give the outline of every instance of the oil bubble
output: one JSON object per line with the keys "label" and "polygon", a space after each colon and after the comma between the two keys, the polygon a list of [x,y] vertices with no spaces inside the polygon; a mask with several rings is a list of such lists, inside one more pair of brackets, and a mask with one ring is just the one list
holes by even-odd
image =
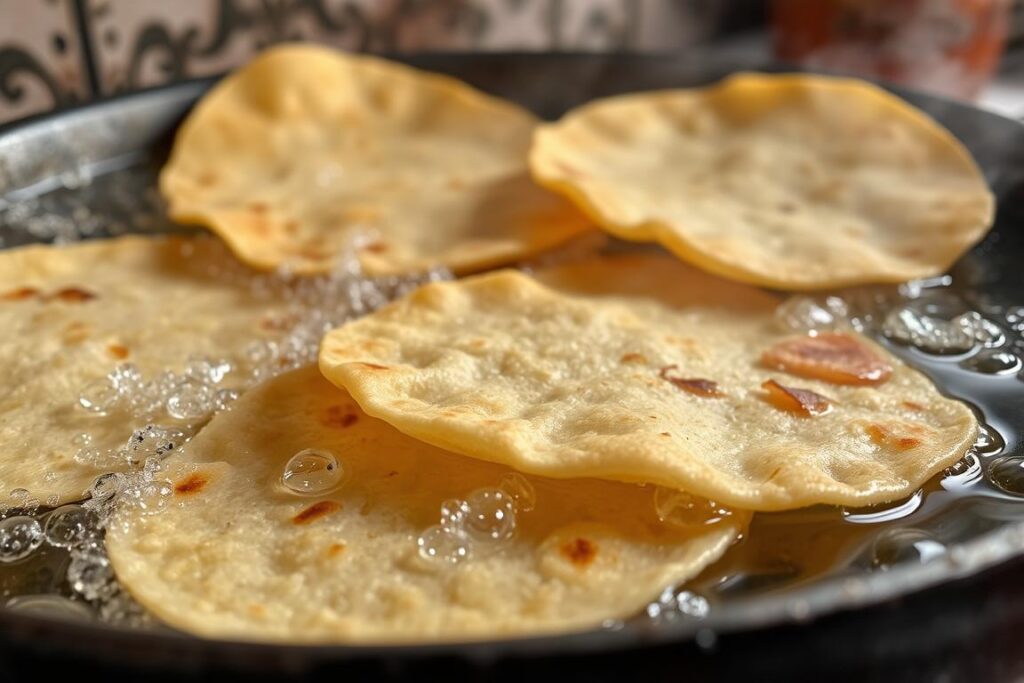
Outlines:
{"label": "oil bubble", "polygon": [[440,525],[446,529],[453,531],[463,531],[469,508],[465,501],[457,499],[448,499],[441,504]]}
{"label": "oil bubble", "polygon": [[1016,373],[1022,368],[1022,360],[1017,356],[1006,351],[984,350],[960,363],[961,367],[980,374],[995,375],[1004,375]]}
{"label": "oil bubble", "polygon": [[706,618],[710,612],[710,606],[708,601],[704,596],[689,590],[679,591],[675,588],[667,588],[661,594],[658,599],[647,606],[646,611],[649,618],[658,622],[673,621],[681,618],[702,619]]}
{"label": "oil bubble", "polygon": [[982,422],[979,426],[979,430],[973,449],[982,455],[994,455],[1002,452],[1005,447],[1005,441],[999,433],[994,428]]}
{"label": "oil bubble", "polygon": [[967,352],[973,348],[977,342],[972,331],[965,330],[956,320],[950,321],[923,314],[909,306],[892,310],[883,321],[882,330],[885,336],[896,341],[913,346],[923,351],[936,354],[955,354]]}
{"label": "oil bubble", "polygon": [[911,528],[891,528],[883,531],[877,536],[872,545],[871,554],[871,564],[874,569],[887,570],[899,564],[910,562],[924,563],[944,554],[946,550],[946,546],[924,531]]}
{"label": "oil bubble", "polygon": [[89,382],[81,391],[78,399],[80,407],[97,414],[104,414],[112,410],[119,403],[120,395],[117,388],[109,378],[105,377]]}
{"label": "oil bubble", "polygon": [[127,487],[122,493],[125,502],[132,505],[143,514],[155,514],[161,512],[169,505],[173,491],[171,482],[164,480],[157,481],[145,481],[137,486]]}
{"label": "oil bubble", "polygon": [[58,595],[50,594],[40,594],[38,595],[21,595],[9,599],[5,605],[6,609],[19,612],[49,616],[93,620],[93,614],[86,605],[68,599]]}
{"label": "oil bubble", "polygon": [[88,490],[89,497],[93,500],[99,502],[105,502],[110,500],[125,487],[126,479],[125,474],[117,473],[109,473],[98,476]]}
{"label": "oil bubble", "polygon": [[201,357],[194,357],[189,360],[184,373],[202,383],[209,384],[219,384],[232,369],[232,365],[228,361],[223,359],[213,360]]}
{"label": "oil bubble", "polygon": [[341,482],[344,475],[343,467],[336,457],[329,451],[320,449],[308,448],[297,453],[291,457],[285,466],[281,481],[285,488],[295,493],[306,495],[318,495],[336,488]]}
{"label": "oil bubble", "polygon": [[28,516],[15,516],[0,520],[0,563],[10,563],[23,559],[31,554],[43,541],[43,531],[38,521]]}
{"label": "oil bubble", "polygon": [[467,510],[463,527],[474,541],[503,541],[514,535],[516,524],[516,507],[511,495],[498,488],[482,488],[474,491],[467,496],[465,503]]}
{"label": "oil bubble", "polygon": [[134,431],[125,445],[124,454],[129,463],[137,465],[152,457],[162,458],[169,454],[177,445],[167,429],[152,424]]}
{"label": "oil bubble", "polygon": [[655,513],[662,522],[682,527],[693,526],[703,526],[717,523],[732,515],[730,510],[722,507],[713,501],[693,496],[683,492],[659,486],[654,489],[654,503]]}
{"label": "oil bubble", "polygon": [[517,512],[527,512],[533,510],[536,504],[536,493],[534,487],[526,477],[517,472],[510,472],[503,476],[499,484],[499,488],[511,496],[514,501]]}
{"label": "oil bubble", "polygon": [[58,547],[69,548],[75,547],[97,536],[97,520],[95,514],[78,505],[70,504],[56,509],[47,516],[44,532],[46,541],[51,545]]}
{"label": "oil bubble", "polygon": [[208,416],[214,409],[214,390],[208,385],[192,378],[186,378],[177,384],[172,393],[166,400],[166,409],[168,414],[176,419],[188,422],[200,420]]}
{"label": "oil bubble", "polygon": [[829,296],[819,300],[806,296],[792,296],[777,307],[774,314],[775,322],[781,329],[802,332],[813,332],[834,330],[846,326],[849,320],[849,311],[846,302],[839,297]]}
{"label": "oil bubble", "polygon": [[90,545],[81,550],[73,553],[67,571],[67,580],[72,590],[87,600],[99,600],[109,597],[117,592],[117,586],[114,580],[114,575],[108,558],[99,545]]}
{"label": "oil bubble", "polygon": [[1024,496],[1024,457],[1016,456],[1004,456],[991,461],[988,471],[989,478],[998,488],[1007,493],[1017,496]]}
{"label": "oil bubble", "polygon": [[439,525],[434,525],[425,530],[417,539],[417,546],[420,557],[428,561],[448,565],[455,565],[469,558],[471,553],[469,541],[463,533],[447,529]]}

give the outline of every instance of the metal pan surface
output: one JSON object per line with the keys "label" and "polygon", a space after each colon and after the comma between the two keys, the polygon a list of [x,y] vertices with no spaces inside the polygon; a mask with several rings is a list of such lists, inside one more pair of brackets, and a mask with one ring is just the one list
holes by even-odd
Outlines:
{"label": "metal pan surface", "polygon": [[[1014,575],[1024,563],[1024,498],[1015,499],[982,480],[977,493],[940,506],[925,504],[890,525],[925,530],[946,546],[942,556],[895,563],[880,572],[863,547],[826,575],[791,586],[767,576],[744,576],[700,588],[720,594],[707,618],[653,622],[641,618],[591,633],[503,642],[403,647],[293,647],[201,640],[166,631],[130,631],[97,623],[55,619],[0,609],[0,675],[72,674],[87,665],[111,673],[174,677],[263,678],[289,674],[312,679],[340,674],[396,678],[451,676],[519,679],[539,670],[602,680],[649,672],[655,679],[683,674],[733,676],[837,673],[840,677],[906,676],[1024,671],[1006,635],[1024,620],[1024,587],[1017,589]],[[163,217],[153,183],[178,121],[215,80],[205,79],[129,95],[0,128],[0,247],[86,235],[173,230]],[[485,90],[515,100],[549,119],[588,99],[622,92],[702,84],[749,65],[701,54],[654,57],[495,54],[491,55],[435,55],[406,60],[422,67],[455,75]],[[1024,352],[1023,324],[1014,329],[1013,310],[1024,314],[1024,124],[949,101],[901,91],[901,95],[934,116],[971,148],[1000,202],[995,229],[951,273],[961,296],[975,308],[1003,312],[1009,349]],[[975,404],[1002,444],[983,455],[982,472],[990,459],[1024,455],[1024,375],[981,376],[963,369],[960,359],[938,358],[896,346],[893,350],[932,376],[945,392]]]}

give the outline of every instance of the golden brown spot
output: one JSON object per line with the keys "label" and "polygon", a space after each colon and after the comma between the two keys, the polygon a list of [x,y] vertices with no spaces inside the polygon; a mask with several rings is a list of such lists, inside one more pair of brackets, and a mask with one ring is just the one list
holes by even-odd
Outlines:
{"label": "golden brown spot", "polygon": [[107,351],[112,357],[118,359],[123,359],[127,358],[130,352],[126,346],[116,343],[108,344]]}
{"label": "golden brown spot", "polygon": [[[870,424],[864,429],[868,435],[875,444],[884,447],[894,449],[901,452],[912,449],[921,444],[921,439],[916,437],[904,435],[898,435],[878,424]],[[923,430],[910,428],[908,431],[913,431],[922,432]]]}
{"label": "golden brown spot", "polygon": [[564,543],[560,547],[560,551],[568,560],[579,568],[584,568],[593,562],[597,554],[598,550],[596,545],[587,539],[578,537]]}
{"label": "golden brown spot", "polygon": [[67,287],[59,290],[52,295],[49,299],[57,299],[61,301],[72,303],[77,303],[89,301],[96,298],[97,295],[85,289],[77,287]]}
{"label": "golden brown spot", "polygon": [[369,369],[378,370],[385,370],[390,369],[386,366],[370,363],[364,362],[360,364]]}
{"label": "golden brown spot", "polygon": [[339,405],[333,405],[328,407],[322,421],[325,426],[341,429],[349,427],[358,421],[358,415],[347,406]]}
{"label": "golden brown spot", "polygon": [[671,434],[667,432],[664,432],[660,433],[660,436],[665,437],[670,437],[671,435]]}
{"label": "golden brown spot", "polygon": [[883,383],[891,376],[892,368],[888,363],[852,336],[840,333],[822,333],[815,336],[808,335],[786,338],[762,353],[761,361],[764,365],[798,376],[843,385],[875,385]]}
{"label": "golden brown spot", "polygon": [[723,395],[719,390],[716,382],[710,380],[699,378],[683,378],[678,376],[678,367],[673,364],[662,368],[659,372],[659,377],[669,382],[679,389],[698,396],[711,398],[712,397],[719,397]]}
{"label": "golden brown spot", "polygon": [[330,545],[327,549],[326,553],[329,558],[337,557],[344,553],[346,549],[346,545],[342,543],[335,543]]}
{"label": "golden brown spot", "polygon": [[197,493],[202,490],[209,481],[207,477],[201,473],[193,473],[186,478],[175,485],[175,492],[181,495],[189,495]]}
{"label": "golden brown spot", "polygon": [[782,410],[806,417],[822,415],[830,411],[832,407],[831,401],[827,398],[810,390],[784,386],[773,380],[767,380],[760,386],[767,391],[767,402]]}
{"label": "golden brown spot", "polygon": [[450,189],[459,190],[465,188],[466,184],[462,179],[458,178],[451,178],[448,182],[448,186]]}
{"label": "golden brown spot", "polygon": [[39,296],[39,290],[32,287],[21,287],[9,291],[1,295],[0,296],[0,300],[7,301],[17,301]]}
{"label": "golden brown spot", "polygon": [[797,210],[797,206],[791,202],[780,202],[777,206],[779,212],[786,214],[792,214]]}
{"label": "golden brown spot", "polygon": [[218,180],[218,176],[214,173],[208,171],[201,174],[197,179],[199,184],[204,187],[209,187],[217,184]]}
{"label": "golden brown spot", "polygon": [[918,403],[910,401],[903,401],[902,404],[903,407],[909,410],[920,412],[924,410],[924,406]]}
{"label": "golden brown spot", "polygon": [[264,214],[268,212],[270,207],[266,203],[262,202],[251,202],[248,206],[249,210],[255,213],[260,214]]}
{"label": "golden brown spot", "polygon": [[378,241],[369,244],[364,247],[364,250],[372,253],[379,254],[387,252],[390,247],[386,244]]}
{"label": "golden brown spot", "polygon": [[90,328],[86,323],[79,321],[72,321],[66,326],[62,332],[61,339],[64,344],[69,345],[74,345],[80,343],[88,338],[90,333]]}
{"label": "golden brown spot", "polygon": [[647,358],[641,354],[637,353],[627,353],[622,355],[619,362],[626,363],[632,363],[647,364]]}
{"label": "golden brown spot", "polygon": [[284,222],[283,229],[286,234],[292,235],[296,234],[299,230],[300,226],[299,222],[293,219],[291,219]]}
{"label": "golden brown spot", "polygon": [[385,475],[387,478],[391,478],[396,476],[399,474],[398,471],[392,470]]}
{"label": "golden brown spot", "polygon": [[326,260],[331,255],[320,247],[310,245],[308,246],[304,246],[295,251],[297,255],[309,260],[316,261]]}
{"label": "golden brown spot", "polygon": [[265,608],[261,605],[257,604],[251,604],[248,606],[248,610],[251,616],[255,618],[262,618],[266,616],[266,612]]}
{"label": "golden brown spot", "polygon": [[319,518],[337,511],[341,509],[341,505],[334,501],[327,500],[318,502],[313,504],[301,511],[292,518],[292,522],[297,525],[302,525],[310,523]]}

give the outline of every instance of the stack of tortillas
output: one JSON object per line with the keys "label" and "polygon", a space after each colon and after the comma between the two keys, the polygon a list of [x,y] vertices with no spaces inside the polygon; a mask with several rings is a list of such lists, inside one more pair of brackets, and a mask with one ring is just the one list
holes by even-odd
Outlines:
{"label": "stack of tortillas", "polygon": [[[940,273],[982,236],[991,223],[992,199],[970,156],[946,130],[898,99],[865,83],[811,76],[737,76],[711,88],[634,95],[591,103],[546,126],[522,109],[442,76],[316,47],[284,46],[269,51],[213,89],[183,124],[160,183],[173,219],[210,227],[248,267],[310,275],[327,272],[348,252],[371,274],[403,274],[442,266],[460,275],[528,259],[599,227],[619,238],[660,243],[668,250],[611,248],[535,265],[531,273],[507,269],[432,284],[325,335],[318,362],[257,384],[165,461],[173,503],[158,513],[125,505],[108,526],[106,543],[119,580],[145,606],[172,626],[207,636],[315,642],[404,642],[538,634],[593,627],[631,614],[714,563],[745,531],[750,513],[822,504],[859,506],[898,500],[962,456],[977,434],[974,414],[880,346],[853,332],[793,335],[773,322],[780,297],[754,285],[793,290],[900,281]],[[274,339],[293,289],[252,290],[246,268],[211,281],[201,259],[231,260],[217,242],[203,237],[132,239],[63,248],[32,248],[2,254],[0,316],[15,333],[4,348],[9,384],[20,388],[1,405],[0,481],[74,499],[100,471],[76,461],[68,445],[79,432],[97,432],[105,443],[138,426],[128,414],[80,415],[66,399],[71,387],[105,374],[126,353],[148,372],[197,352],[237,358],[253,339]]]}

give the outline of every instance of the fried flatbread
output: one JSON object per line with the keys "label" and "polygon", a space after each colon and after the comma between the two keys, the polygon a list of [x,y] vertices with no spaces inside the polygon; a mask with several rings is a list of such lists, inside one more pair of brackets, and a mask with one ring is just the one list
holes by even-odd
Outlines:
{"label": "fried flatbread", "polygon": [[241,259],[262,270],[286,267],[297,273],[325,273],[346,248],[356,248],[364,271],[373,274],[396,274],[443,266],[458,272],[479,270],[539,253],[589,229],[590,223],[571,203],[531,181],[526,156],[537,119],[523,108],[478,91],[457,80],[368,56],[348,55],[319,46],[294,44],[272,48],[216,86],[195,108],[180,129],[169,161],[159,180],[173,220],[207,226],[222,236]]}
{"label": "fried flatbread", "polygon": [[978,429],[972,412],[965,404],[943,397],[928,379],[867,339],[850,332],[810,336],[780,332],[772,317],[777,299],[752,287],[724,281],[657,253],[600,258],[541,271],[536,279],[516,271],[503,271],[451,283],[428,285],[388,307],[329,333],[321,344],[320,368],[331,381],[347,389],[366,412],[385,420],[411,436],[466,455],[507,464],[525,472],[555,477],[591,477],[660,484],[744,509],[775,510],[815,504],[868,505],[908,496],[933,474],[962,457]]}
{"label": "fried flatbread", "polygon": [[[513,530],[497,540],[471,543],[469,555],[456,565],[422,556],[416,537],[437,524],[442,503],[453,498],[473,501],[473,492],[494,491],[511,471],[506,467],[453,454],[411,438],[362,412],[353,400],[312,367],[282,375],[247,392],[230,411],[217,415],[185,449],[166,462],[174,502],[162,512],[146,516],[135,505],[122,508],[107,530],[107,547],[119,580],[150,611],[171,625],[202,636],[297,642],[396,642],[491,638],[509,635],[534,635],[600,626],[602,620],[630,616],[668,587],[690,578],[725,552],[747,521],[744,512],[718,518],[703,515],[682,526],[663,522],[657,517],[651,488],[590,479],[562,480],[528,477],[532,498],[515,511]],[[334,489],[299,496],[281,484],[290,457],[308,449],[337,458],[342,483]]]}
{"label": "fried flatbread", "polygon": [[995,203],[983,177],[967,150],[943,127],[901,99],[865,82],[820,76],[740,74],[707,88],[633,94],[591,102],[537,131],[531,153],[531,168],[537,181],[572,198],[606,230],[627,240],[659,242],[688,263],[730,279],[787,290],[812,290],[869,282],[898,282],[942,273],[989,230]]}

